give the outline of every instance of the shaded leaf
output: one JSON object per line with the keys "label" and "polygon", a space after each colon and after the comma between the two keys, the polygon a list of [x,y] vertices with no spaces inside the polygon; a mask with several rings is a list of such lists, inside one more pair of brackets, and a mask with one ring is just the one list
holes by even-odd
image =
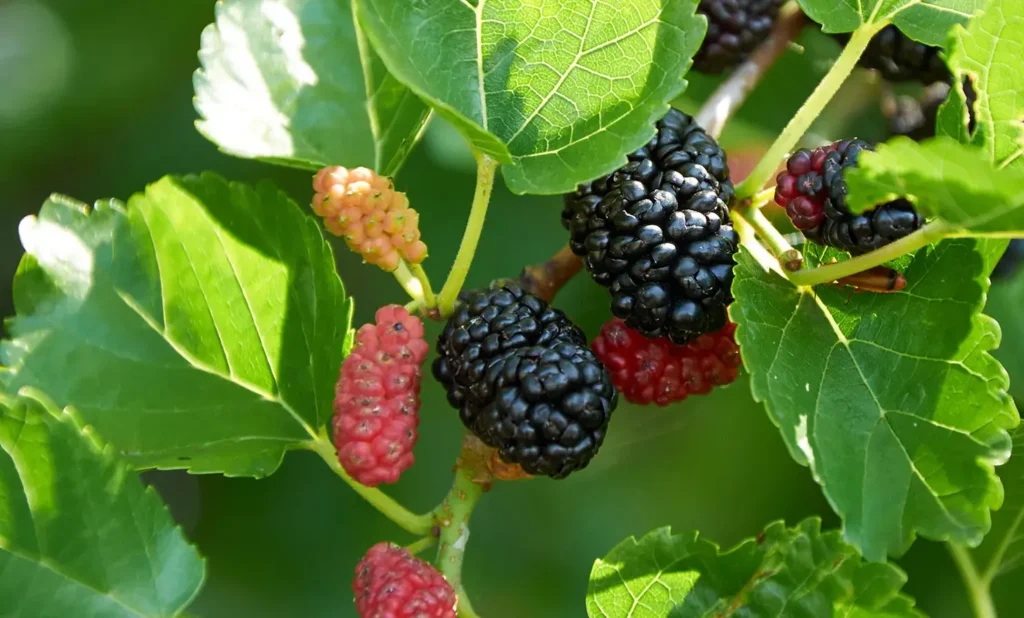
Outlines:
{"label": "shaded leaf", "polygon": [[[796,288],[775,272],[765,272],[746,252],[739,256],[731,313],[755,398],[764,402],[795,460],[809,467],[844,524],[845,537],[873,561],[904,552],[918,533],[931,539],[978,544],[991,525],[990,510],[1000,507],[1003,491],[992,467],[1008,459],[1011,444],[1006,430],[1019,424],[1018,412],[1006,391],[1009,382],[1004,370],[988,353],[1000,343],[999,324],[981,313],[991,270],[1006,242],[956,240],[925,248],[894,263],[909,282],[905,291],[890,294],[852,293],[830,287]],[[804,253],[812,267],[824,258],[808,244]]]}
{"label": "shaded leaf", "polygon": [[203,118],[196,123],[200,132],[229,154],[314,169],[333,164],[370,167],[386,175],[395,175],[417,140],[427,118],[428,108],[407,88],[392,77],[355,27],[350,0],[223,0],[215,5],[217,20],[204,31],[199,55],[203,67],[195,74],[196,108]]}
{"label": "shaded leaf", "polygon": [[825,32],[851,32],[863,24],[893,23],[903,32],[915,40],[934,46],[946,45],[947,34],[954,25],[966,23],[984,4],[984,0],[876,0],[799,0],[800,5],[808,16],[822,25]]}
{"label": "shaded leaf", "polygon": [[826,618],[830,616],[887,617],[917,617],[913,600],[899,593],[907,577],[892,565],[864,562],[853,547],[843,542],[840,532],[821,532],[819,520],[811,518],[790,529],[781,522],[772,523],[755,539],[749,539],[725,552],[695,532],[673,536],[668,528],[657,529],[638,540],[631,536],[606,555],[594,563],[588,588],[587,607],[589,618],[708,618],[722,616],[774,616]]}
{"label": "shaded leaf", "polygon": [[90,429],[82,426],[72,410],[59,412],[41,398],[0,395],[0,574],[0,607],[4,616],[31,616],[35,618],[153,618],[174,616],[196,596],[204,578],[204,562],[175,524],[154,490],[145,488],[136,475],[114,457],[111,447],[104,447]]}
{"label": "shaded leaf", "polygon": [[275,470],[288,447],[315,437],[332,413],[333,387],[349,333],[352,307],[335,272],[333,256],[314,219],[267,182],[254,188],[208,174],[201,177],[165,178],[132,198],[126,207],[114,201],[97,203],[95,209],[61,196],[51,197],[37,217],[28,217],[20,227],[26,253],[14,282],[17,316],[8,323],[14,340],[0,343],[0,361],[11,368],[3,379],[11,390],[27,385],[40,387],[62,405],[71,404],[136,467],[186,468],[193,472],[222,472],[232,475],[263,476]]}
{"label": "shaded leaf", "polygon": [[390,71],[427,101],[468,138],[476,149],[501,161],[507,185],[517,193],[566,193],[579,183],[610,172],[625,162],[625,155],[646,143],[654,134],[653,123],[668,111],[668,103],[685,88],[684,76],[706,30],[706,19],[695,14],[696,0],[529,0],[492,0],[474,3],[463,0],[358,0],[359,20]]}

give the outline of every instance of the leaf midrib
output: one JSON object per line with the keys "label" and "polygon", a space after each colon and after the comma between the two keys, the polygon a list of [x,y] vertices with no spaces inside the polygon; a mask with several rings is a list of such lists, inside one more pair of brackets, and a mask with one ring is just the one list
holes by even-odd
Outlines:
{"label": "leaf midrib", "polygon": [[[949,523],[958,527],[962,527],[961,523],[956,520],[937,492],[933,489],[917,467],[906,448],[904,444],[888,421],[888,415],[891,411],[881,404],[874,390],[865,375],[859,361],[848,340],[835,321],[828,307],[813,290],[808,290],[803,293],[812,297],[833,330],[837,338],[837,343],[833,348],[833,352],[840,344],[844,348],[854,365],[863,384],[870,394],[875,405],[880,412],[878,423],[884,422],[894,440],[899,446],[910,469],[928,491],[934,501]],[[867,489],[867,465],[868,459],[865,455],[864,477],[861,479],[862,495],[860,502],[862,509],[866,507],[867,500],[863,499],[863,494]],[[967,432],[959,432],[968,436],[978,444],[983,444]],[[818,416],[819,411],[817,399],[813,415]],[[822,383],[828,371],[822,370]],[[869,435],[873,436],[878,424]],[[817,423],[813,432],[817,435]],[[819,395],[821,391],[821,383],[818,387]],[[914,415],[910,415],[916,418],[921,418]],[[867,515],[862,512],[862,516]]]}
{"label": "leaf midrib", "polygon": [[[111,593],[102,591],[87,583],[79,580],[65,573],[61,570],[51,565],[40,556],[37,557],[12,549],[8,546],[0,546],[0,550],[14,556],[19,559],[32,564],[37,565],[56,575],[62,579],[78,587],[86,589],[91,591],[97,595],[108,599],[131,614],[140,618],[154,618],[128,605],[123,601],[119,599]],[[0,540],[6,540],[1,535]]]}
{"label": "leaf midrib", "polygon": [[[197,369],[237,385],[250,392],[278,405],[292,417],[312,439],[317,439],[317,434],[305,421],[290,404],[285,401],[278,395],[266,392],[261,388],[237,377],[231,372],[227,376],[202,362],[171,338],[163,327],[128,292],[117,287],[111,279],[110,285],[126,305],[142,318],[145,323],[181,356],[184,360]],[[166,312],[166,297],[163,278],[159,276],[163,270],[160,264],[160,253],[156,245],[154,234],[146,215],[144,208],[135,208],[140,214],[140,219],[146,228],[147,235],[152,245],[154,258],[157,266],[162,311]],[[211,312],[211,322],[221,344],[221,351],[230,372],[231,368],[217,321],[213,318]],[[179,240],[182,250],[197,281],[202,286],[201,280],[196,273],[191,255],[180,240],[180,236],[175,229],[175,235]],[[254,328],[259,333],[255,318],[247,302],[247,309]],[[209,221],[209,213],[202,207],[198,208]],[[174,185],[179,189],[195,201],[193,196],[178,186]],[[271,375],[277,385],[277,377],[270,368]],[[241,288],[241,284],[233,271],[236,283]],[[206,302],[207,312],[210,304]],[[261,346],[264,345],[260,334]],[[173,222],[169,222],[173,229]]]}

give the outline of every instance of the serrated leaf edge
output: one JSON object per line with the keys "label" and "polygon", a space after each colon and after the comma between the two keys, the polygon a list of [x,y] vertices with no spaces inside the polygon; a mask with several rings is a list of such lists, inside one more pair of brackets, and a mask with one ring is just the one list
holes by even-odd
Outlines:
{"label": "serrated leaf edge", "polygon": [[[36,402],[52,417],[58,422],[70,424],[83,439],[83,443],[92,450],[95,456],[113,463],[115,470],[120,473],[131,477],[144,486],[143,495],[157,503],[171,525],[170,529],[178,534],[183,542],[194,550],[202,568],[200,578],[191,596],[180,605],[174,615],[178,614],[194,602],[205,585],[207,576],[207,560],[190,540],[181,525],[174,519],[162,497],[151,485],[145,485],[132,467],[119,457],[117,450],[111,445],[105,442],[92,426],[86,423],[77,410],[72,405],[61,408],[43,392],[33,387],[22,387],[17,394],[12,395],[0,392],[0,406],[7,406],[17,399],[21,398]],[[109,593],[94,588],[69,576],[53,566],[30,556],[26,556],[9,549],[5,543],[0,543],[0,547],[32,563],[41,565],[63,578],[72,581],[77,585],[90,589],[140,618],[148,618]]]}

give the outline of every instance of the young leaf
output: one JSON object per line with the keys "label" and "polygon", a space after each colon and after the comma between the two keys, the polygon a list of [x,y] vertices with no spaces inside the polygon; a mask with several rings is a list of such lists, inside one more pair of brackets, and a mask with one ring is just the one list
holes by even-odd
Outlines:
{"label": "young leaf", "polygon": [[216,22],[205,29],[199,54],[202,68],[195,73],[195,106],[202,119],[196,122],[198,130],[228,154],[313,169],[334,164],[371,167],[386,175],[395,175],[418,138],[428,115],[428,108],[411,91],[392,77],[355,27],[350,0],[224,0],[215,4]]}
{"label": "young leaf", "polygon": [[[938,131],[961,141],[982,147],[986,154],[985,159],[998,167],[1004,167],[1013,163],[1018,167],[1024,167],[1024,96],[1019,86],[1021,74],[1024,70],[1024,0],[990,0],[981,15],[973,19],[967,27],[958,24],[950,33],[947,62],[958,86],[940,112]],[[964,80],[968,80],[976,100],[973,106],[974,132],[970,130],[970,117],[965,106]]]}
{"label": "young leaf", "polygon": [[193,472],[221,472],[231,475],[264,476],[276,470],[287,447],[315,436],[331,415],[334,384],[349,334],[352,306],[335,271],[333,255],[314,220],[267,182],[254,188],[207,174],[200,177],[166,177],[132,198],[126,207],[115,202],[99,202],[94,209],[61,196],[51,197],[38,216],[24,219],[20,233],[27,252],[14,282],[17,316],[8,325],[14,339],[0,343],[0,361],[10,367],[6,380],[9,391],[30,384],[46,391],[62,405],[71,404],[136,467],[186,468]]}
{"label": "young leaf", "polygon": [[976,235],[1024,235],[1024,168],[995,169],[988,161],[982,149],[960,144],[947,137],[939,137],[920,144],[902,137],[878,146],[877,151],[862,153],[857,166],[844,173],[850,192],[848,204],[854,212],[907,195],[922,211],[939,216],[948,223]]}
{"label": "young leaf", "polygon": [[892,23],[913,39],[934,46],[945,46],[947,34],[954,25],[966,23],[984,4],[984,0],[929,0],[925,2],[918,0],[799,0],[800,6],[810,18],[821,24],[825,32],[851,32],[863,24]]}
{"label": "young leaf", "polygon": [[100,618],[154,618],[175,616],[196,596],[204,578],[204,562],[175,524],[154,490],[148,488],[93,435],[90,429],[81,425],[72,410],[58,411],[42,398],[18,397],[0,394],[0,574],[0,612],[5,616]]}
{"label": "young leaf", "polygon": [[696,0],[617,0],[548,0],[524,5],[520,0],[358,0],[359,20],[392,73],[425,99],[469,139],[476,149],[501,161],[507,185],[517,193],[566,193],[579,183],[609,172],[624,163],[624,155],[646,143],[653,134],[653,123],[667,112],[668,105],[685,87],[683,78],[706,30],[706,18],[695,15]]}
{"label": "young leaf", "polygon": [[770,524],[756,539],[748,539],[726,553],[694,532],[673,536],[668,528],[657,529],[638,540],[632,537],[615,547],[606,557],[595,562],[588,587],[587,608],[589,618],[701,618],[713,616],[851,616],[885,618],[920,617],[912,599],[899,593],[907,578],[896,566],[864,562],[838,532],[821,533],[819,520],[811,518],[789,529],[781,521]]}
{"label": "young leaf", "polygon": [[[765,272],[748,253],[739,255],[731,313],[756,400],[763,401],[796,461],[809,467],[844,524],[845,537],[869,559],[878,560],[904,552],[917,535],[977,545],[990,527],[990,511],[1000,506],[1003,493],[992,466],[1005,462],[1011,446],[1007,430],[1020,422],[1015,405],[1006,392],[1009,378],[989,353],[1001,339],[997,322],[981,314],[991,270],[999,254],[986,241],[956,240],[925,248],[894,263],[909,281],[905,291],[887,294],[855,293],[831,287],[796,288],[775,272]],[[822,261],[809,244],[804,255],[812,265]]]}

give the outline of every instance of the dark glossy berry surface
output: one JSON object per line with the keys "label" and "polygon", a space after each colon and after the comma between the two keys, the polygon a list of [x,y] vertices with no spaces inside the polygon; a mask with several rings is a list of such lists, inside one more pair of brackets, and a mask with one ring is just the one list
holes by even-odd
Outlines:
{"label": "dark glossy berry surface", "polygon": [[[896,82],[917,81],[923,84],[950,80],[950,74],[940,55],[941,49],[915,41],[904,34],[895,25],[889,25],[880,31],[871,41],[858,63],[861,67],[876,70],[888,81]],[[849,39],[849,34],[834,35],[844,45]]]}
{"label": "dark glossy berry surface", "polygon": [[561,478],[587,465],[601,446],[617,397],[609,375],[586,345],[585,334],[562,313],[512,284],[466,293],[438,340],[439,355],[433,366],[434,375],[447,390],[449,402],[458,410],[463,424],[485,443],[497,449],[505,463],[519,464],[527,473]]}
{"label": "dark glossy berry surface", "polygon": [[775,197],[776,203],[785,208],[793,224],[811,240],[858,254],[874,250],[903,237],[918,229],[923,222],[910,203],[902,199],[878,206],[861,214],[852,214],[847,207],[848,188],[844,175],[845,170],[856,165],[861,152],[872,149],[864,140],[853,139],[834,143],[826,147],[813,150],[802,150],[793,154],[787,163],[787,169],[778,176]]}
{"label": "dark glossy berry surface", "polygon": [[587,184],[565,198],[562,223],[570,232],[570,244],[596,282],[610,289],[612,313],[649,338],[666,336],[680,345],[723,326],[738,238],[731,224],[728,204],[734,193],[723,150],[689,117],[673,109],[657,126],[657,134],[648,145],[629,156],[629,162],[617,172]]}
{"label": "dark glossy berry surface", "polygon": [[505,462],[519,464],[527,473],[560,478],[585,467],[596,454],[604,440],[610,418],[617,403],[617,394],[608,373],[591,350],[574,342],[558,341],[552,345],[519,348],[506,352],[490,363],[483,381],[494,394],[481,408],[463,407],[463,421],[471,431],[489,445],[496,447]]}
{"label": "dark glossy berry surface", "polygon": [[741,62],[762,42],[768,37],[781,7],[785,0],[701,0],[697,11],[708,18],[707,33],[697,55],[694,59],[694,68],[702,73],[716,74],[734,67]]}

